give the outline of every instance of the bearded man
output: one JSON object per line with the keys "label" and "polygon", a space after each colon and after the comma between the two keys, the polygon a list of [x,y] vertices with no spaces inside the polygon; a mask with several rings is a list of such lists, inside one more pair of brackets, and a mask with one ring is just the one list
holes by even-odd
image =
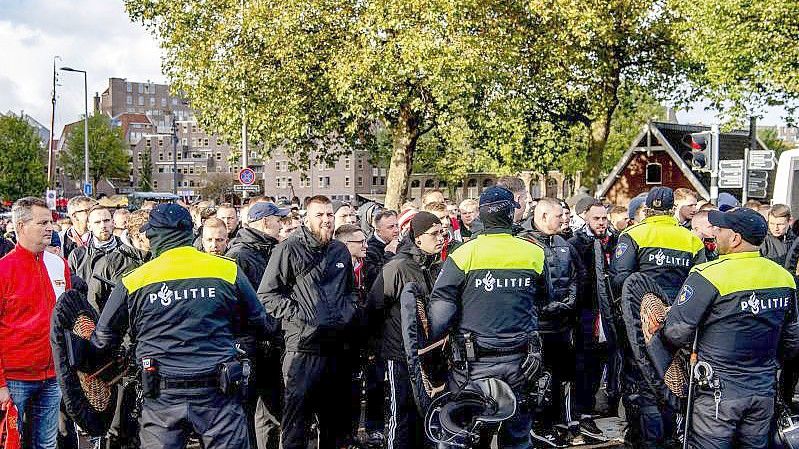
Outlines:
{"label": "bearded man", "polygon": [[356,314],[356,296],[353,290],[353,268],[350,254],[345,244],[333,239],[334,225],[334,212],[330,199],[321,195],[310,198],[304,224],[283,242],[275,247],[258,290],[258,296],[270,315],[282,321],[285,341],[285,352],[282,369],[285,384],[283,414],[281,422],[281,442],[284,449],[307,449],[313,416],[318,417],[319,447],[346,447],[352,433],[352,412],[349,408],[351,388],[351,366],[346,362],[353,359],[353,349],[350,345]]}

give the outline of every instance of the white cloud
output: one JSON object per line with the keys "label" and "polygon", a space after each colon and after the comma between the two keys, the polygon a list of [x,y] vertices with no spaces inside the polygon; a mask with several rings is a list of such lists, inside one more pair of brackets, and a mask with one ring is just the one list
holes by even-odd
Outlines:
{"label": "white cloud", "polygon": [[[53,56],[60,56],[57,66],[68,66],[88,71],[89,109],[95,92],[102,92],[107,86],[109,77],[119,77],[142,81],[166,82],[160,68],[161,52],[156,41],[141,24],[131,22],[125,11],[122,0],[0,0],[0,45],[3,49],[4,62],[0,70],[0,112],[23,110],[42,123],[49,125],[51,106]],[[55,127],[58,134],[64,124],[79,119],[84,111],[82,74],[60,72]]]}

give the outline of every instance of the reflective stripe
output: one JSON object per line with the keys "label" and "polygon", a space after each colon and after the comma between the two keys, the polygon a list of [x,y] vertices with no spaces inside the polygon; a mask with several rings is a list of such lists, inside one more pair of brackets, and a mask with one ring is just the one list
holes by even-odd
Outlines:
{"label": "reflective stripe", "polygon": [[394,449],[394,441],[396,437],[397,419],[397,409],[395,388],[396,388],[394,377],[394,362],[391,360],[387,360],[388,367],[387,374],[389,383],[390,395],[390,417],[387,426],[386,435],[387,449]]}
{"label": "reflective stripe", "polygon": [[497,270],[508,269],[533,270],[537,273],[542,273],[545,256],[543,248],[536,244],[513,236],[509,234],[485,234],[473,239],[457,248],[450,256],[455,264],[465,273],[476,270],[487,269]]}
{"label": "reflective stripe", "polygon": [[736,292],[780,288],[796,289],[794,278],[789,272],[775,262],[763,257],[757,252],[744,252],[732,254],[721,255],[718,260],[697,265],[691,271],[698,273],[714,286],[718,291],[720,296],[725,296]]}
{"label": "reflective stripe", "polygon": [[186,246],[166,251],[158,257],[146,263],[137,269],[123,276],[122,281],[130,294],[141,288],[154,283],[176,280],[207,278],[221,279],[231,284],[236,283],[237,267],[234,261],[226,258],[215,256],[201,252],[192,247]]}
{"label": "reflective stripe", "polygon": [[705,247],[703,242],[695,235],[690,231],[680,226],[673,216],[653,216],[645,219],[639,224],[626,229],[621,233],[628,235],[641,248],[661,248],[687,252],[693,255]]}

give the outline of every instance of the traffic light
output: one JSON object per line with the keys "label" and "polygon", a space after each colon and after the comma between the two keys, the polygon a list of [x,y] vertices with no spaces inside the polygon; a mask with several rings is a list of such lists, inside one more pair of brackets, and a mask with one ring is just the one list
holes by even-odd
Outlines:
{"label": "traffic light", "polygon": [[694,169],[705,170],[712,170],[713,166],[713,141],[711,132],[690,133],[691,139],[691,162]]}

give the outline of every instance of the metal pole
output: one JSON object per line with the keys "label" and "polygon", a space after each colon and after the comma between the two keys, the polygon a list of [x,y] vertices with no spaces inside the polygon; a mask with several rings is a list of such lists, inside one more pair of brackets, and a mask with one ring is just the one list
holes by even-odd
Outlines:
{"label": "metal pole", "polygon": [[742,205],[746,203],[748,199],[748,188],[749,172],[748,174],[750,148],[744,148],[744,166],[743,173],[742,194],[741,203]]}
{"label": "metal pole", "polygon": [[178,182],[177,179],[177,150],[178,152],[177,144],[177,127],[175,115],[174,111],[172,111],[172,132],[173,154],[173,194],[177,195]]}
{"label": "metal pole", "polygon": [[54,186],[55,169],[54,150],[53,148],[54,144],[54,124],[56,104],[56,59],[54,56],[53,65],[53,81],[52,100],[51,98],[52,105],[51,118],[50,125],[51,125],[49,142],[48,147],[48,169],[47,174],[48,184],[48,188],[52,189]]}
{"label": "metal pole", "polygon": [[[242,126],[241,135],[242,143],[241,147],[242,153],[242,169],[247,168],[249,164],[248,149],[248,135],[246,111],[246,107],[244,103],[244,92],[242,89],[242,110],[241,108]],[[241,35],[240,37],[243,39],[244,23],[244,13],[245,1],[241,0],[240,5]],[[246,190],[242,192],[242,197],[245,201],[248,197],[248,193]]]}
{"label": "metal pole", "polygon": [[711,129],[712,137],[712,150],[711,184],[710,199],[712,204],[716,205],[717,203],[719,191],[718,182],[719,173],[718,172],[719,160],[718,162],[719,150],[718,146],[719,144],[719,129],[718,125],[712,125]]}
{"label": "metal pole", "polygon": [[85,111],[84,124],[84,185],[89,184],[89,158],[88,115],[88,100],[87,79],[87,75],[86,71],[82,71],[84,78],[84,107]]}

